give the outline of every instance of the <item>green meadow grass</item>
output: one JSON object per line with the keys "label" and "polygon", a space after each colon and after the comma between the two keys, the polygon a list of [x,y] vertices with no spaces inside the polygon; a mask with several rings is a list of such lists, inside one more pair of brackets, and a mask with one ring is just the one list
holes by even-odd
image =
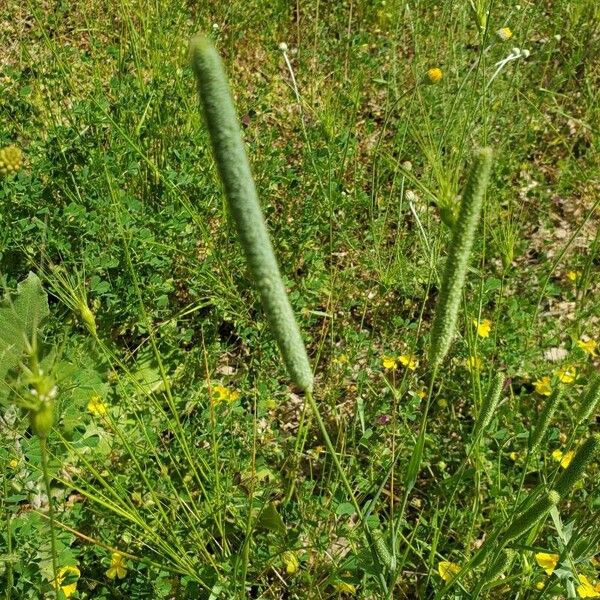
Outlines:
{"label": "green meadow grass", "polygon": [[[204,3],[132,0],[43,3],[8,0],[0,5],[0,273],[5,295],[0,314],[0,591],[6,600],[50,598],[302,599],[457,598],[578,598],[598,592],[598,424],[599,156],[600,8],[590,0],[509,3],[376,1]],[[224,61],[262,209],[289,299],[314,371],[314,408],[288,376],[228,211],[198,100],[187,44],[199,30],[208,34]],[[430,336],[459,208],[476,148],[493,148],[492,172],[459,300],[458,320],[448,353],[432,375]],[[53,426],[48,433],[38,403],[57,385]]]}

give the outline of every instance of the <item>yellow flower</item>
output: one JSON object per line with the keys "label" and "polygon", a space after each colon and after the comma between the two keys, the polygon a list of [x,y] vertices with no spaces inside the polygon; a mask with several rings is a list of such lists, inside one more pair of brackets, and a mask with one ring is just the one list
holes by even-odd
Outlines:
{"label": "yellow flower", "polygon": [[426,390],[422,388],[422,389],[416,391],[416,395],[421,399],[423,399],[427,396],[427,392]]}
{"label": "yellow flower", "polygon": [[569,465],[575,455],[575,451],[570,451],[565,454],[562,453],[562,451],[558,449],[552,452],[552,457],[556,462],[560,462],[561,467],[566,469]]}
{"label": "yellow flower", "polygon": [[438,565],[438,572],[441,578],[446,582],[450,582],[453,578],[461,569],[460,565],[452,562],[446,561],[441,561]]}
{"label": "yellow flower", "polygon": [[469,371],[473,373],[474,372],[479,371],[482,367],[482,361],[479,357],[475,356],[469,356],[465,363],[466,366]]}
{"label": "yellow flower", "polygon": [[75,566],[66,566],[59,569],[54,584],[56,590],[60,589],[62,591],[66,598],[70,598],[76,591],[77,585],[77,581],[81,574],[79,569]]}
{"label": "yellow flower", "polygon": [[543,590],[545,586],[545,583],[542,581],[538,581],[535,586],[537,590]]}
{"label": "yellow flower", "polygon": [[416,369],[418,365],[418,361],[417,357],[413,354],[403,355],[399,356],[399,361],[402,365],[408,369],[412,370]]}
{"label": "yellow flower", "polygon": [[566,276],[571,282],[575,282],[580,278],[581,274],[581,272],[577,271],[570,271],[568,272],[567,272]]}
{"label": "yellow flower", "polygon": [[88,403],[87,408],[92,414],[97,415],[102,415],[107,413],[107,406],[102,400],[101,396],[95,393],[90,399]]}
{"label": "yellow flower", "polygon": [[14,469],[18,466],[19,462],[17,459],[11,459],[9,463],[9,466]]}
{"label": "yellow flower", "polygon": [[510,28],[508,27],[503,27],[496,31],[496,34],[501,41],[506,41],[512,38],[513,34]]}
{"label": "yellow flower", "polygon": [[346,582],[340,581],[335,584],[335,589],[338,593],[342,593],[355,594],[356,592],[356,588],[353,584]]}
{"label": "yellow flower", "polygon": [[519,458],[519,453],[515,451],[511,451],[513,452],[510,452],[509,456],[515,463]]}
{"label": "yellow flower", "polygon": [[596,351],[597,343],[595,340],[583,340],[581,339],[577,341],[578,347],[588,354],[595,357],[597,355]]}
{"label": "yellow flower", "polygon": [[382,359],[382,364],[385,369],[393,369],[397,368],[397,362],[395,358],[391,356],[384,356]]}
{"label": "yellow flower", "polygon": [[550,553],[545,553],[535,553],[535,559],[538,565],[545,571],[548,576],[551,576],[555,569],[559,559],[559,555]]}
{"label": "yellow flower", "polygon": [[232,403],[237,400],[240,396],[240,392],[236,390],[231,390],[224,386],[218,384],[213,386],[212,387],[212,398],[215,405],[223,403]]}
{"label": "yellow flower", "polygon": [[574,366],[565,365],[558,370],[556,374],[560,382],[564,383],[569,384],[574,382],[577,374],[576,369]]}
{"label": "yellow flower", "polygon": [[340,356],[334,359],[334,362],[337,364],[341,365],[346,364],[349,362],[349,358],[347,354],[341,354]]}
{"label": "yellow flower", "polygon": [[299,561],[296,555],[292,551],[288,551],[283,553],[282,558],[286,569],[286,573],[291,575],[297,572],[299,567]]}
{"label": "yellow flower", "polygon": [[443,74],[441,69],[437,67],[429,69],[426,74],[428,82],[432,84],[437,84],[442,80]]}
{"label": "yellow flower", "polygon": [[585,575],[579,575],[578,577],[580,585],[577,587],[577,591],[578,595],[582,598],[595,598],[600,597],[600,584],[593,584],[589,581]]}
{"label": "yellow flower", "polygon": [[473,323],[477,330],[477,334],[481,337],[485,338],[489,337],[490,330],[492,324],[490,320],[486,319],[479,321],[473,318]]}
{"label": "yellow flower", "polygon": [[552,388],[550,384],[550,379],[547,375],[534,382],[535,391],[540,395],[549,396],[552,394]]}
{"label": "yellow flower", "polygon": [[122,580],[126,576],[127,570],[127,566],[125,561],[125,557],[119,552],[113,552],[111,556],[111,563],[110,567],[106,572],[106,576],[111,579],[115,579],[117,577]]}

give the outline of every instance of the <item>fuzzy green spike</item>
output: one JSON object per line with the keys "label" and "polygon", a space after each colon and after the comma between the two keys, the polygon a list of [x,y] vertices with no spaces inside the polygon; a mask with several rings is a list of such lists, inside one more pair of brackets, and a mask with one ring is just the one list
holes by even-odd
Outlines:
{"label": "fuzzy green spike", "polygon": [[264,310],[283,357],[292,381],[303,390],[312,390],[313,377],[306,351],[282,281],[257,196],[225,72],[219,55],[208,39],[200,35],[192,39],[190,48],[192,65],[198,82],[198,91],[206,122],[210,135],[215,159],[223,185],[228,204],[254,283],[258,290]]}
{"label": "fuzzy green spike", "polygon": [[531,434],[529,440],[529,447],[531,455],[535,454],[544,438],[562,395],[560,389],[556,388],[548,399],[542,411],[539,416],[534,430]]}
{"label": "fuzzy green spike", "polygon": [[395,571],[396,563],[394,556],[390,552],[381,531],[377,530],[372,530],[371,534],[373,538],[374,546],[377,556],[383,565],[391,571]]}
{"label": "fuzzy green spike", "polygon": [[476,440],[481,433],[488,427],[500,401],[502,392],[504,386],[505,378],[502,373],[497,373],[494,378],[486,396],[482,404],[478,418],[473,431],[473,439]]}
{"label": "fuzzy green spike", "polygon": [[527,510],[513,521],[505,532],[499,537],[500,545],[503,546],[522,535],[545,517],[551,509],[559,503],[560,499],[560,495],[556,490],[551,490],[542,496]]}
{"label": "fuzzy green spike", "polygon": [[568,466],[556,481],[555,488],[562,498],[571,491],[573,487],[582,477],[587,466],[593,461],[596,456],[600,455],[600,435],[596,434],[587,439],[580,447]]}
{"label": "fuzzy green spike", "polygon": [[474,163],[469,176],[454,229],[432,327],[429,360],[434,369],[440,365],[449,350],[455,330],[469,261],[485,193],[490,178],[492,159],[492,152],[489,147],[476,151]]}
{"label": "fuzzy green spike", "polygon": [[595,412],[600,402],[600,375],[596,375],[592,380],[583,398],[579,409],[576,415],[576,424],[579,425],[587,422],[592,414]]}
{"label": "fuzzy green spike", "polygon": [[504,549],[501,553],[500,552],[491,563],[485,575],[486,583],[496,579],[506,571],[516,554],[514,550],[510,549]]}

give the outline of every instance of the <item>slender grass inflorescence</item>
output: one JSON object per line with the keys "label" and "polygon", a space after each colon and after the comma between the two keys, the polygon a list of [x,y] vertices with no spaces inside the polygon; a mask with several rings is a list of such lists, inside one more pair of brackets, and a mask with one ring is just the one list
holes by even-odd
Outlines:
{"label": "slender grass inflorescence", "polygon": [[557,480],[554,486],[558,494],[563,497],[570,492],[573,487],[582,477],[587,466],[594,458],[600,454],[600,435],[596,434],[587,439],[580,447],[568,466]]}
{"label": "slender grass inflorescence", "polygon": [[516,518],[500,536],[499,541],[500,545],[503,546],[516,539],[526,532],[545,517],[551,509],[559,503],[561,496],[555,489],[547,492],[543,495],[527,510],[523,514]]}
{"label": "slender grass inflorescence", "polygon": [[473,244],[485,193],[489,180],[492,161],[492,152],[489,147],[476,151],[475,160],[466,187],[455,226],[444,273],[432,328],[429,360],[434,369],[440,365],[450,348],[455,329],[466,276],[469,258]]}
{"label": "slender grass inflorescence", "polygon": [[510,565],[516,554],[514,550],[510,549],[505,549],[497,555],[488,568],[485,574],[485,581],[488,582],[497,579]]}
{"label": "slender grass inflorescence", "polygon": [[501,373],[497,373],[494,378],[487,394],[482,404],[478,418],[473,431],[473,439],[476,440],[479,435],[488,427],[499,403],[501,398],[501,394],[505,383],[505,376]]}
{"label": "slender grass inflorescence", "polygon": [[538,449],[548,429],[549,425],[559,403],[562,394],[559,388],[556,388],[548,399],[543,409],[538,418],[534,431],[530,434],[529,443],[529,450],[531,455],[534,455]]}
{"label": "slender grass inflorescence", "polygon": [[296,385],[307,392],[313,389],[313,377],[305,347],[287,296],[264,221],[238,123],[225,72],[219,55],[210,41],[202,35],[198,35],[191,40],[191,60],[198,84],[198,91],[211,140],[216,163],[220,174],[228,204],[255,285],[259,291],[263,307],[291,378]]}
{"label": "slender grass inflorescence", "polygon": [[576,424],[580,425],[588,421],[592,414],[594,413],[600,402],[600,375],[595,375],[583,398],[579,409],[576,415],[575,420]]}

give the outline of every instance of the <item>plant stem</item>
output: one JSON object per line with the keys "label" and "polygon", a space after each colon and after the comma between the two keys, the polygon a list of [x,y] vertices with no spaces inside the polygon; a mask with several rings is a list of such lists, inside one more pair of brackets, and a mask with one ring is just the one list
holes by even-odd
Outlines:
{"label": "plant stem", "polygon": [[56,540],[54,523],[55,519],[53,503],[52,502],[50,480],[48,466],[48,459],[47,438],[40,438],[41,459],[45,490],[48,500],[48,510],[50,525],[50,535],[52,562],[53,574],[54,578],[53,585],[55,597],[58,599],[58,589],[57,584],[58,578],[57,559]]}

